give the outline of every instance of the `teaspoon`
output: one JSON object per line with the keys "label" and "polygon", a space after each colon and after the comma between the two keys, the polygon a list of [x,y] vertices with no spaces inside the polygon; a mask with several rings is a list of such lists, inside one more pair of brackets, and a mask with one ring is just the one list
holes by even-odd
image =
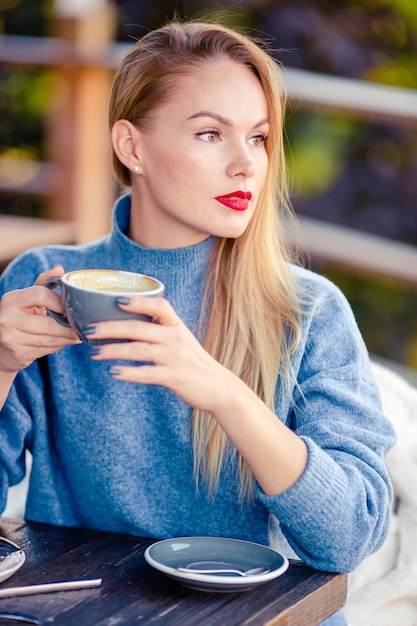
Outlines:
{"label": "teaspoon", "polygon": [[258,575],[266,573],[271,569],[267,567],[262,567],[252,568],[247,570],[243,570],[232,568],[227,567],[223,568],[208,568],[204,569],[187,567],[176,567],[177,571],[181,572],[197,574],[235,574],[243,577],[247,576]]}
{"label": "teaspoon", "polygon": [[19,621],[23,623],[39,625],[42,621],[37,616],[33,615],[8,612],[0,612],[0,620],[6,620]]}

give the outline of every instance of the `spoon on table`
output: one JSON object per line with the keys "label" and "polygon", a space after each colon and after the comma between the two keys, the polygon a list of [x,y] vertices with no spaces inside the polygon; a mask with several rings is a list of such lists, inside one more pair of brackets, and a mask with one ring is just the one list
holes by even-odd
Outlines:
{"label": "spoon on table", "polygon": [[232,567],[225,566],[220,568],[218,563],[216,563],[215,567],[208,567],[204,568],[194,567],[181,567],[179,566],[175,569],[180,572],[198,574],[235,574],[243,577],[262,574],[267,573],[271,569],[268,567],[259,567],[243,570]]}
{"label": "spoon on table", "polygon": [[4,612],[0,611],[0,620],[6,620],[19,621],[23,623],[32,624],[38,625],[41,624],[41,619],[36,616],[22,613]]}

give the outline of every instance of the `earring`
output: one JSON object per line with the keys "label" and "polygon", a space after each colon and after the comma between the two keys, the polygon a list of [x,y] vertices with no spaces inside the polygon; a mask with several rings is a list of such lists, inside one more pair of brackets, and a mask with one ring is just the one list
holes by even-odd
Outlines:
{"label": "earring", "polygon": [[140,168],[138,165],[134,165],[133,169],[136,173],[139,172]]}

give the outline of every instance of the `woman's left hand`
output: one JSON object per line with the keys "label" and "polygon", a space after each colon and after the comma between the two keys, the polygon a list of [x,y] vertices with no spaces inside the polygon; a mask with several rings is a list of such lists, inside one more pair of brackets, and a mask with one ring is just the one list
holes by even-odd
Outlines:
{"label": "woman's left hand", "polygon": [[138,365],[123,365],[119,363],[109,371],[115,379],[131,382],[165,386],[173,391],[192,407],[209,411],[215,411],[217,396],[225,382],[232,374],[208,354],[177,314],[169,302],[165,298],[133,296],[129,305],[118,305],[123,309],[131,312],[149,315],[154,319],[154,323],[140,320],[108,321],[99,323],[95,326],[96,332],[88,335],[92,339],[116,338],[130,340],[125,343],[111,343],[100,346],[98,355],[93,353],[91,359],[98,360],[137,361]]}

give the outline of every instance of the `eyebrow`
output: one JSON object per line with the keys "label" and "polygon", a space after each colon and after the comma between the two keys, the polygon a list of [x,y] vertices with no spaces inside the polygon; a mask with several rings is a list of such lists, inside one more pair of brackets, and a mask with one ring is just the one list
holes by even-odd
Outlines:
{"label": "eyebrow", "polygon": [[[190,120],[202,117],[209,117],[213,119],[226,126],[231,127],[233,126],[233,122],[228,118],[226,118],[214,112],[204,110],[198,112],[186,119]],[[264,125],[269,123],[267,118],[264,118],[254,125],[254,128]]]}

